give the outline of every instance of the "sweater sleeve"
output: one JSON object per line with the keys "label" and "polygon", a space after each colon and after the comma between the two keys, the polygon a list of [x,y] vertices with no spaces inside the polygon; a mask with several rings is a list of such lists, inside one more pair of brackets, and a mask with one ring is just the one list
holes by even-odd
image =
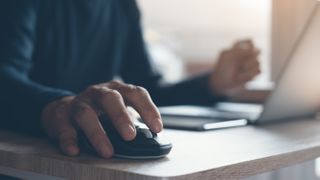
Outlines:
{"label": "sweater sleeve", "polygon": [[130,20],[131,24],[128,47],[127,46],[126,57],[122,66],[121,75],[125,82],[145,87],[149,92],[151,94],[152,98],[158,106],[173,105],[187,104],[204,105],[208,105],[224,99],[224,97],[218,97],[209,89],[208,82],[209,74],[204,74],[194,77],[173,85],[161,86],[161,76],[154,67],[155,67],[150,60],[144,43],[140,21],[140,16],[139,11],[134,1],[131,1],[132,19]]}
{"label": "sweater sleeve", "polygon": [[74,93],[67,91],[53,88],[41,85],[29,78],[29,72],[32,67],[32,57],[34,48],[37,18],[37,1],[29,0],[11,0],[9,1],[1,1],[0,4],[0,78],[1,85],[0,90],[0,127],[3,128],[21,131],[36,134],[40,134],[42,133],[40,120],[42,109],[50,102],[60,97],[72,95]]}

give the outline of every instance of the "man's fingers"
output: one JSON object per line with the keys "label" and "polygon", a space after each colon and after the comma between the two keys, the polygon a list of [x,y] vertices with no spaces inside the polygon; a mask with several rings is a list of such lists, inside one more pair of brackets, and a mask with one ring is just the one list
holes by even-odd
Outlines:
{"label": "man's fingers", "polygon": [[59,132],[58,139],[61,150],[67,155],[71,156],[75,156],[79,154],[79,149],[77,145],[77,135],[76,131],[73,127],[69,126],[64,128]]}
{"label": "man's fingers", "polygon": [[259,68],[260,64],[258,60],[254,58],[255,59],[250,59],[247,61],[243,62],[243,64],[241,64],[241,72],[245,73],[246,72],[251,71],[251,69],[254,69]]}
{"label": "man's fingers", "polygon": [[254,42],[253,44],[252,40],[248,39],[249,40],[243,40],[239,41],[234,44],[233,49],[243,49],[248,50],[249,48],[249,50],[254,48]]}
{"label": "man's fingers", "polygon": [[108,158],[112,156],[113,154],[113,148],[99,121],[98,117],[95,111],[87,104],[83,102],[79,101],[76,101],[72,112],[74,121],[84,133],[87,137],[91,144],[98,153],[103,157]]}
{"label": "man's fingers", "polygon": [[113,90],[102,86],[97,89],[96,93],[100,94],[95,97],[99,97],[95,100],[95,102],[103,112],[107,114],[111,120],[113,124],[117,130],[125,140],[131,140],[135,138],[136,134],[135,128],[128,112],[127,111],[126,106],[123,99],[121,95],[117,90]]}
{"label": "man's fingers", "polygon": [[158,133],[162,130],[163,126],[160,114],[157,108],[151,99],[150,95],[149,94],[144,88],[140,87],[136,87],[133,89],[135,89],[131,94],[126,97],[127,101],[131,103],[129,104],[134,107],[138,112],[141,116],[144,121],[147,125],[153,132]]}
{"label": "man's fingers", "polygon": [[243,73],[239,75],[238,74],[237,81],[241,84],[245,83],[251,80],[259,74],[260,74],[261,71],[260,68],[256,68],[254,69],[253,69],[250,71]]}
{"label": "man's fingers", "polygon": [[143,120],[146,124],[153,132],[157,133],[161,131],[163,127],[163,126],[160,114],[157,108],[153,102],[147,90],[141,87],[132,85],[128,85],[116,82],[112,82],[115,84],[110,87],[117,89],[121,94],[124,98],[127,104],[131,106],[136,110],[137,110]]}
{"label": "man's fingers", "polygon": [[249,59],[255,58],[257,59],[260,53],[261,52],[257,49],[231,49],[233,50],[228,50],[223,53],[225,54],[224,57],[230,56],[226,59],[230,59],[238,61],[240,63],[241,63],[248,60]]}

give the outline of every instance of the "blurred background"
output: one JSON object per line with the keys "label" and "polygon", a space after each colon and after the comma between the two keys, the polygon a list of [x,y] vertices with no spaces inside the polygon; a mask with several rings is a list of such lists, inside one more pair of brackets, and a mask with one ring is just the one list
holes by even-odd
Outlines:
{"label": "blurred background", "polygon": [[270,54],[271,32],[271,0],[225,0],[221,1],[209,0],[163,0],[159,1],[139,0],[140,8],[142,12],[144,31],[145,29],[145,38],[149,45],[151,55],[160,69],[164,74],[167,81],[174,82],[190,75],[199,73],[212,68],[218,56],[220,51],[231,46],[236,40],[251,38],[262,51],[261,57],[262,73],[255,81],[257,83],[263,83],[270,82]]}
{"label": "blurred background", "polygon": [[[175,82],[187,77],[207,70],[212,68],[219,54],[224,48],[228,48],[236,41],[240,39],[252,39],[257,47],[261,49],[261,57],[262,73],[249,85],[264,87],[270,87],[277,78],[283,67],[293,46],[302,30],[315,4],[315,0],[222,0],[164,0],[158,1],[142,0],[138,0],[142,14],[145,37],[152,57],[158,67],[163,73],[166,81]],[[306,169],[314,167],[316,173],[320,178],[320,159],[318,159],[314,165],[311,161]]]}

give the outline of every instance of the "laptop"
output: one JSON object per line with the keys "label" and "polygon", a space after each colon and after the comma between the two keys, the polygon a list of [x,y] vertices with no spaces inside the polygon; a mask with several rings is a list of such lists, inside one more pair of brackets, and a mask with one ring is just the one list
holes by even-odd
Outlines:
{"label": "laptop", "polygon": [[230,127],[239,126],[244,126],[248,124],[261,124],[273,122],[278,122],[286,120],[291,120],[303,117],[311,117],[317,114],[320,109],[320,3],[318,0],[312,13],[289,56],[285,67],[276,83],[275,87],[263,105],[251,104],[219,103],[214,107],[186,106],[162,107],[159,108],[163,118],[164,127],[170,128],[194,130],[206,130]]}

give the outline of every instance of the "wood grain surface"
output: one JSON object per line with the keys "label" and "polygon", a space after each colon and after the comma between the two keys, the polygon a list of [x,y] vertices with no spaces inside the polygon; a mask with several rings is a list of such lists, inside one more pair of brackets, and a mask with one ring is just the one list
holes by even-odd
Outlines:
{"label": "wood grain surface", "polygon": [[45,139],[35,138],[9,132],[0,131],[0,166],[3,166],[53,176],[71,179],[129,179],[133,180],[156,179],[199,179],[203,180],[208,179],[236,179],[253,175],[291,165],[315,158],[320,155],[320,120],[302,120],[260,127],[254,126],[227,129],[205,132],[193,132],[173,130],[165,130],[164,134],[172,141],[174,146],[172,151],[167,158],[155,160],[145,160],[103,159],[87,154],[82,154],[78,157],[68,157],[61,155],[58,149],[52,144]]}

